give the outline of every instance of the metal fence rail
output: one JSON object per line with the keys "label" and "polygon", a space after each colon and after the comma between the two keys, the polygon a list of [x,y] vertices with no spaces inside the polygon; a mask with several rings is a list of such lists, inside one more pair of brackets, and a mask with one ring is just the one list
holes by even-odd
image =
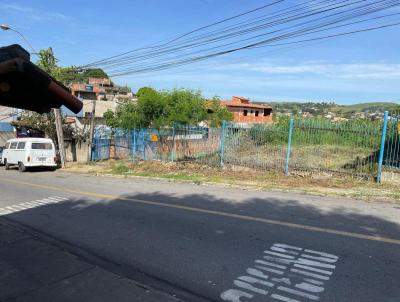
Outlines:
{"label": "metal fence rail", "polygon": [[304,120],[296,119],[294,124],[290,165],[290,169],[295,169],[309,171],[323,171],[350,174],[354,176],[362,176],[373,177],[377,172],[377,165],[379,156],[379,147],[382,129],[382,122],[373,123],[360,121],[354,122],[337,123],[327,120]]}
{"label": "metal fence rail", "polygon": [[221,128],[214,128],[179,126],[157,129],[114,130],[103,128],[96,131],[92,156],[95,161],[109,158],[139,160],[182,161],[193,161],[213,166],[236,166],[262,170],[270,170],[288,173],[300,171],[337,173],[366,178],[376,178],[380,181],[380,172],[382,167],[400,169],[399,161],[400,157],[399,122],[399,115],[393,115],[382,121],[365,121],[359,120],[339,123],[321,119],[286,119],[270,125],[245,125],[224,122]]}
{"label": "metal fence rail", "polygon": [[274,125],[256,125],[251,127],[244,125],[238,125],[231,123],[225,125],[224,152],[224,163],[226,164],[246,167],[259,169],[283,171],[286,160],[288,133],[286,130]]}
{"label": "metal fence rail", "polygon": [[391,169],[400,170],[400,114],[391,114],[388,120],[386,135],[386,142],[384,155],[383,162],[385,169]]}

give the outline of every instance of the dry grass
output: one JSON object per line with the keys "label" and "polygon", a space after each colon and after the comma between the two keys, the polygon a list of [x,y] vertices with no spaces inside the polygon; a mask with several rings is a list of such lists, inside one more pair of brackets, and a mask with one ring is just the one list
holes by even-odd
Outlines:
{"label": "dry grass", "polygon": [[398,189],[398,184],[392,183],[377,184],[371,181],[359,180],[347,177],[339,178],[333,175],[324,173],[311,173],[286,176],[282,173],[263,171],[258,171],[247,168],[231,167],[223,169],[213,168],[207,165],[202,165],[194,163],[169,163],[158,161],[152,161],[140,162],[136,164],[126,161],[109,160],[88,165],[72,163],[68,164],[66,171],[82,173],[90,173],[96,175],[117,175],[127,177],[151,177],[182,181],[187,181],[198,184],[208,183],[257,189],[297,192],[327,196],[335,196],[355,198],[369,201],[373,200],[392,201],[400,202],[400,193]]}

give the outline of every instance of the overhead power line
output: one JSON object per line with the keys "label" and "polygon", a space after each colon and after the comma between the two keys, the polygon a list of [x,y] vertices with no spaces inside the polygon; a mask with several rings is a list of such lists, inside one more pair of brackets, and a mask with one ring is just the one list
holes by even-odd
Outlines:
{"label": "overhead power line", "polygon": [[[286,34],[279,36],[274,36],[274,40],[286,38],[295,37],[299,35],[305,35],[317,32],[315,29],[319,29],[329,25],[338,23],[338,21],[344,21],[349,19],[353,16],[345,16],[344,18],[336,19],[331,20],[326,18],[326,16],[322,17],[326,23],[322,24],[320,23],[315,25],[312,27],[304,27],[296,32],[291,32],[290,34]],[[283,32],[286,30],[292,28],[288,27],[290,28],[285,28],[273,31],[266,34],[261,34],[254,37],[242,40],[241,42],[250,40],[256,38],[267,36],[272,33],[276,34],[279,32]],[[335,28],[346,26],[363,22],[367,22],[373,19],[367,19],[365,20],[359,21],[336,26],[329,27],[323,30],[329,30]],[[216,47],[208,48],[207,51],[217,49],[222,47],[220,45]],[[222,45],[227,46],[238,44],[238,42],[230,43]],[[298,24],[300,25],[307,25],[311,22],[306,22]],[[195,51],[190,54],[195,54],[200,52],[204,50],[199,50],[201,51]],[[174,60],[180,57],[173,57]],[[395,14],[391,14],[386,16],[391,16]],[[379,18],[385,17],[384,15]],[[268,42],[272,42],[269,39]],[[140,66],[144,66],[141,63]],[[155,57],[157,56],[153,56],[153,58]],[[170,59],[172,58],[167,58]]]}
{"label": "overhead power line", "polygon": [[[400,0],[320,0],[306,1],[300,4],[290,5],[261,15],[257,15],[261,10],[274,8],[284,2],[277,0],[255,9],[238,14],[190,31],[180,35],[166,42],[140,48],[94,62],[80,67],[82,69],[100,67],[104,69],[112,76],[153,72],[177,67],[240,51],[266,47],[273,47],[305,43],[391,27],[398,26],[400,22],[396,22],[400,13],[391,13],[381,14],[382,12],[400,6]],[[348,29],[338,33],[337,29]],[[239,20],[245,16],[247,20]],[[325,31],[325,35],[317,35]],[[376,24],[383,21],[384,23]]]}

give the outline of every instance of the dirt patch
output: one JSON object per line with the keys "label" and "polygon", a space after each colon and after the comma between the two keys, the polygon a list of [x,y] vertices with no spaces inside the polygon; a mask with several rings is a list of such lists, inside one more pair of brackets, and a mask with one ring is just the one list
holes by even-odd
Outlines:
{"label": "dirt patch", "polygon": [[195,163],[185,162],[172,162],[148,161],[135,163],[127,161],[117,160],[109,160],[94,163],[89,165],[81,164],[69,163],[65,170],[71,172],[88,173],[96,175],[118,175],[126,177],[134,176],[153,177],[182,181],[189,181],[197,184],[208,183],[220,184],[244,188],[263,189],[308,193],[326,196],[337,196],[355,198],[369,201],[374,200],[395,201],[400,202],[400,193],[398,189],[398,185],[389,183],[377,184],[370,180],[359,180],[348,177],[340,177],[327,173],[300,173],[288,176],[281,173],[265,171],[258,171],[251,169],[234,166],[221,169]]}

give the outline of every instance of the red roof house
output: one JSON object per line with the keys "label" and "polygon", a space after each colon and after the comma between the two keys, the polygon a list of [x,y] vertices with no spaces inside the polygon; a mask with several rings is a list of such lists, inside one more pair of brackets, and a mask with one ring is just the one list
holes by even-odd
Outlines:
{"label": "red roof house", "polygon": [[227,107],[228,111],[232,112],[234,116],[234,122],[239,123],[272,123],[272,107],[260,104],[249,103],[251,101],[247,98],[237,96],[233,96],[231,101],[222,101],[221,103]]}

